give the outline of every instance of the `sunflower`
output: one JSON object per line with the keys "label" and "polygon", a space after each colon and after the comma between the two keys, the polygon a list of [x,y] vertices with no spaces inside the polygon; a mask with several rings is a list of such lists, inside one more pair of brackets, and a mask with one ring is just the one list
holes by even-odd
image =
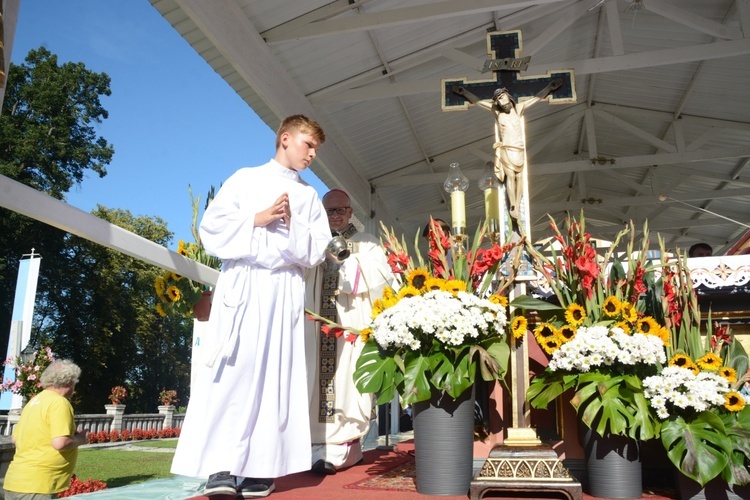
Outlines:
{"label": "sunflower", "polygon": [[698,365],[702,370],[713,371],[718,370],[722,366],[723,362],[721,358],[715,354],[711,352],[707,353],[696,361]]}
{"label": "sunflower", "polygon": [[565,312],[565,318],[568,323],[574,328],[579,326],[582,324],[586,317],[585,309],[578,304],[573,303],[568,306]]}
{"label": "sunflower", "polygon": [[659,336],[659,332],[660,326],[651,316],[647,316],[640,319],[636,322],[636,331],[645,335],[654,335]]}
{"label": "sunflower", "polygon": [[412,286],[407,286],[402,287],[399,291],[397,295],[398,299],[402,299],[408,297],[420,296],[420,290]]}
{"label": "sunflower", "polygon": [[467,286],[466,282],[461,280],[452,279],[447,281],[446,282],[444,288],[447,291],[452,293],[456,295],[460,292],[465,292]]}
{"label": "sunflower", "polygon": [[671,346],[670,340],[671,336],[669,329],[664,326],[660,326],[658,331],[657,331],[655,335],[659,337],[662,341],[665,346]]}
{"label": "sunflower", "polygon": [[576,334],[576,330],[574,326],[570,325],[563,325],[557,332],[558,336],[563,344],[569,342],[574,338]]}
{"label": "sunflower", "polygon": [[488,297],[488,300],[492,303],[501,305],[503,307],[507,307],[508,303],[508,301],[507,297],[501,295],[495,294],[493,294]]}
{"label": "sunflower", "polygon": [[163,277],[157,277],[154,284],[155,290],[157,295],[163,295],[166,289],[166,283]]}
{"label": "sunflower", "polygon": [[637,312],[634,305],[629,302],[622,302],[620,312],[623,319],[628,322],[632,324],[637,320]]}
{"label": "sunflower", "polygon": [[373,332],[371,328],[368,327],[361,330],[359,334],[359,337],[362,342],[365,343],[369,341],[369,339]]}
{"label": "sunflower", "polygon": [[385,301],[391,299],[396,296],[396,291],[395,293],[394,289],[389,286],[385,286],[382,293],[382,299]]}
{"label": "sunflower", "polygon": [[377,300],[373,301],[371,313],[371,318],[374,319],[379,315],[385,310],[384,301],[380,299],[375,299]]}
{"label": "sunflower", "polygon": [[163,307],[161,303],[157,303],[156,306],[156,310],[160,317],[165,317],[168,315],[167,314]]}
{"label": "sunflower", "polygon": [[383,307],[384,309],[388,309],[392,307],[398,303],[400,299],[400,297],[396,296],[394,296],[386,300],[385,298],[383,301]]}
{"label": "sunflower", "polygon": [[172,302],[176,302],[180,300],[182,296],[180,289],[173,285],[167,288],[166,293],[166,294]]}
{"label": "sunflower", "polygon": [[552,354],[560,348],[561,342],[557,336],[545,339],[541,343],[540,341],[540,345],[544,351],[548,354]]}
{"label": "sunflower", "polygon": [[622,320],[615,323],[614,327],[620,328],[622,329],[624,333],[629,335],[632,333],[632,329],[630,323],[627,321]]}
{"label": "sunflower", "polygon": [[178,246],[177,253],[183,256],[187,256],[188,254],[187,247],[184,240],[179,240],[178,242]]}
{"label": "sunflower", "polygon": [[690,358],[690,357],[684,354],[679,353],[675,354],[669,362],[669,366],[675,366],[691,370],[696,376],[700,371],[698,367]]}
{"label": "sunflower", "polygon": [[725,397],[725,402],[724,406],[728,411],[738,412],[742,410],[745,406],[745,401],[743,396],[739,393],[735,391],[730,391],[724,395]]}
{"label": "sunflower", "polygon": [[617,297],[613,296],[609,296],[605,301],[602,307],[604,314],[609,317],[613,317],[617,316],[620,312],[621,308],[621,302]]}
{"label": "sunflower", "polygon": [[425,289],[426,283],[430,276],[426,269],[422,268],[416,268],[410,272],[407,276],[407,281],[408,285],[413,287],[416,289],[421,291]]}
{"label": "sunflower", "polygon": [[735,369],[725,366],[719,367],[718,373],[721,377],[725,378],[729,383],[733,383],[737,381],[737,374]]}
{"label": "sunflower", "polygon": [[444,289],[445,280],[439,278],[433,277],[429,277],[425,283],[425,288],[429,291],[440,290]]}
{"label": "sunflower", "polygon": [[523,337],[526,333],[528,329],[528,320],[523,316],[516,316],[511,323],[511,331],[514,338],[518,339]]}
{"label": "sunflower", "polygon": [[557,329],[552,325],[548,323],[542,323],[534,329],[534,334],[535,338],[541,347],[542,345],[543,349],[545,344],[548,340],[555,338],[559,348],[560,341],[557,337]]}
{"label": "sunflower", "polygon": [[669,366],[684,367],[693,363],[689,356],[685,354],[678,353],[671,358],[669,362]]}

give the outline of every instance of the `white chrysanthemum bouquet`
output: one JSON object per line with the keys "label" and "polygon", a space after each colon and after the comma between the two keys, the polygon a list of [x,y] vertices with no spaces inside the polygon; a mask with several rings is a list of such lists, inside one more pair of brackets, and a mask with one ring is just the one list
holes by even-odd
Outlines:
{"label": "white chrysanthemum bouquet", "polygon": [[405,298],[376,317],[371,326],[373,338],[382,349],[403,348],[418,350],[424,345],[436,341],[447,347],[457,347],[475,343],[492,336],[502,336],[506,323],[505,306],[464,292],[453,293],[437,290],[422,295]]}
{"label": "white chrysanthemum bouquet", "polygon": [[716,373],[701,371],[696,374],[692,369],[675,366],[670,366],[663,369],[660,374],[646,378],[643,382],[645,394],[660,419],[664,420],[676,415],[681,411],[689,411],[702,412],[718,406],[722,406],[726,404],[735,405],[741,400],[744,407],[744,397],[736,392],[732,395],[729,381]]}
{"label": "white chrysanthemum bouquet", "polygon": [[634,366],[639,364],[656,366],[666,361],[664,345],[660,338],[652,335],[645,335],[641,333],[626,334],[622,328],[618,327],[611,328],[602,325],[587,327],[579,327],[574,338],[561,346],[558,350],[554,352],[548,366],[551,371],[564,370],[570,371],[589,372],[594,368],[618,365],[627,366]]}

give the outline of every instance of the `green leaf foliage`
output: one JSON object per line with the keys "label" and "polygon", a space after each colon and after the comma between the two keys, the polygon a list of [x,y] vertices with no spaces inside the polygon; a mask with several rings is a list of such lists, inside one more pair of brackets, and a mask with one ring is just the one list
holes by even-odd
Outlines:
{"label": "green leaf foliage", "polygon": [[703,486],[709,481],[720,474],[727,466],[733,450],[732,439],[727,435],[724,423],[721,418],[711,411],[705,411],[688,418],[679,417],[663,422],[661,430],[661,440],[672,463],[680,469],[683,473]]}
{"label": "green leaf foliage", "polygon": [[730,439],[732,450],[731,459],[727,467],[722,473],[722,477],[730,484],[746,484],[750,483],[750,406],[745,406],[742,411],[738,412],[723,413],[719,415],[723,422],[727,437]]}
{"label": "green leaf foliage", "polygon": [[364,347],[355,365],[354,379],[355,385],[360,392],[365,393],[374,393],[379,391],[377,404],[382,404],[392,400],[395,396],[396,392],[397,363],[394,357],[386,356],[379,348],[375,342],[367,342]]}

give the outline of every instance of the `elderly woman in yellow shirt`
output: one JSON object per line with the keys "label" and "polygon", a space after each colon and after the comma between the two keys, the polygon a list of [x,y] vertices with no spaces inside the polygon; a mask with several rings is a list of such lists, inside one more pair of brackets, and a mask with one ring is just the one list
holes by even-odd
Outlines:
{"label": "elderly woman in yellow shirt", "polygon": [[56,498],[56,494],[69,488],[71,478],[76,464],[79,446],[87,443],[87,431],[76,432],[73,408],[69,401],[80,378],[81,369],[70,360],[54,360],[42,373],[40,381],[44,390],[32,398],[25,406],[13,433],[12,440],[16,447],[15,454],[6,474],[3,486],[6,500],[40,500]]}

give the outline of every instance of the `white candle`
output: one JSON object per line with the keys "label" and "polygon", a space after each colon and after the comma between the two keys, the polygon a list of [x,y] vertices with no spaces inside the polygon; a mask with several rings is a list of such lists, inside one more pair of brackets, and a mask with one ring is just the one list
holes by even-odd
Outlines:
{"label": "white candle", "polygon": [[451,191],[452,227],[456,229],[462,228],[462,229],[466,227],[465,200],[465,192],[458,190]]}
{"label": "white candle", "polygon": [[485,208],[485,215],[487,223],[491,226],[494,220],[496,225],[499,220],[499,208],[498,189],[488,188],[484,190]]}

